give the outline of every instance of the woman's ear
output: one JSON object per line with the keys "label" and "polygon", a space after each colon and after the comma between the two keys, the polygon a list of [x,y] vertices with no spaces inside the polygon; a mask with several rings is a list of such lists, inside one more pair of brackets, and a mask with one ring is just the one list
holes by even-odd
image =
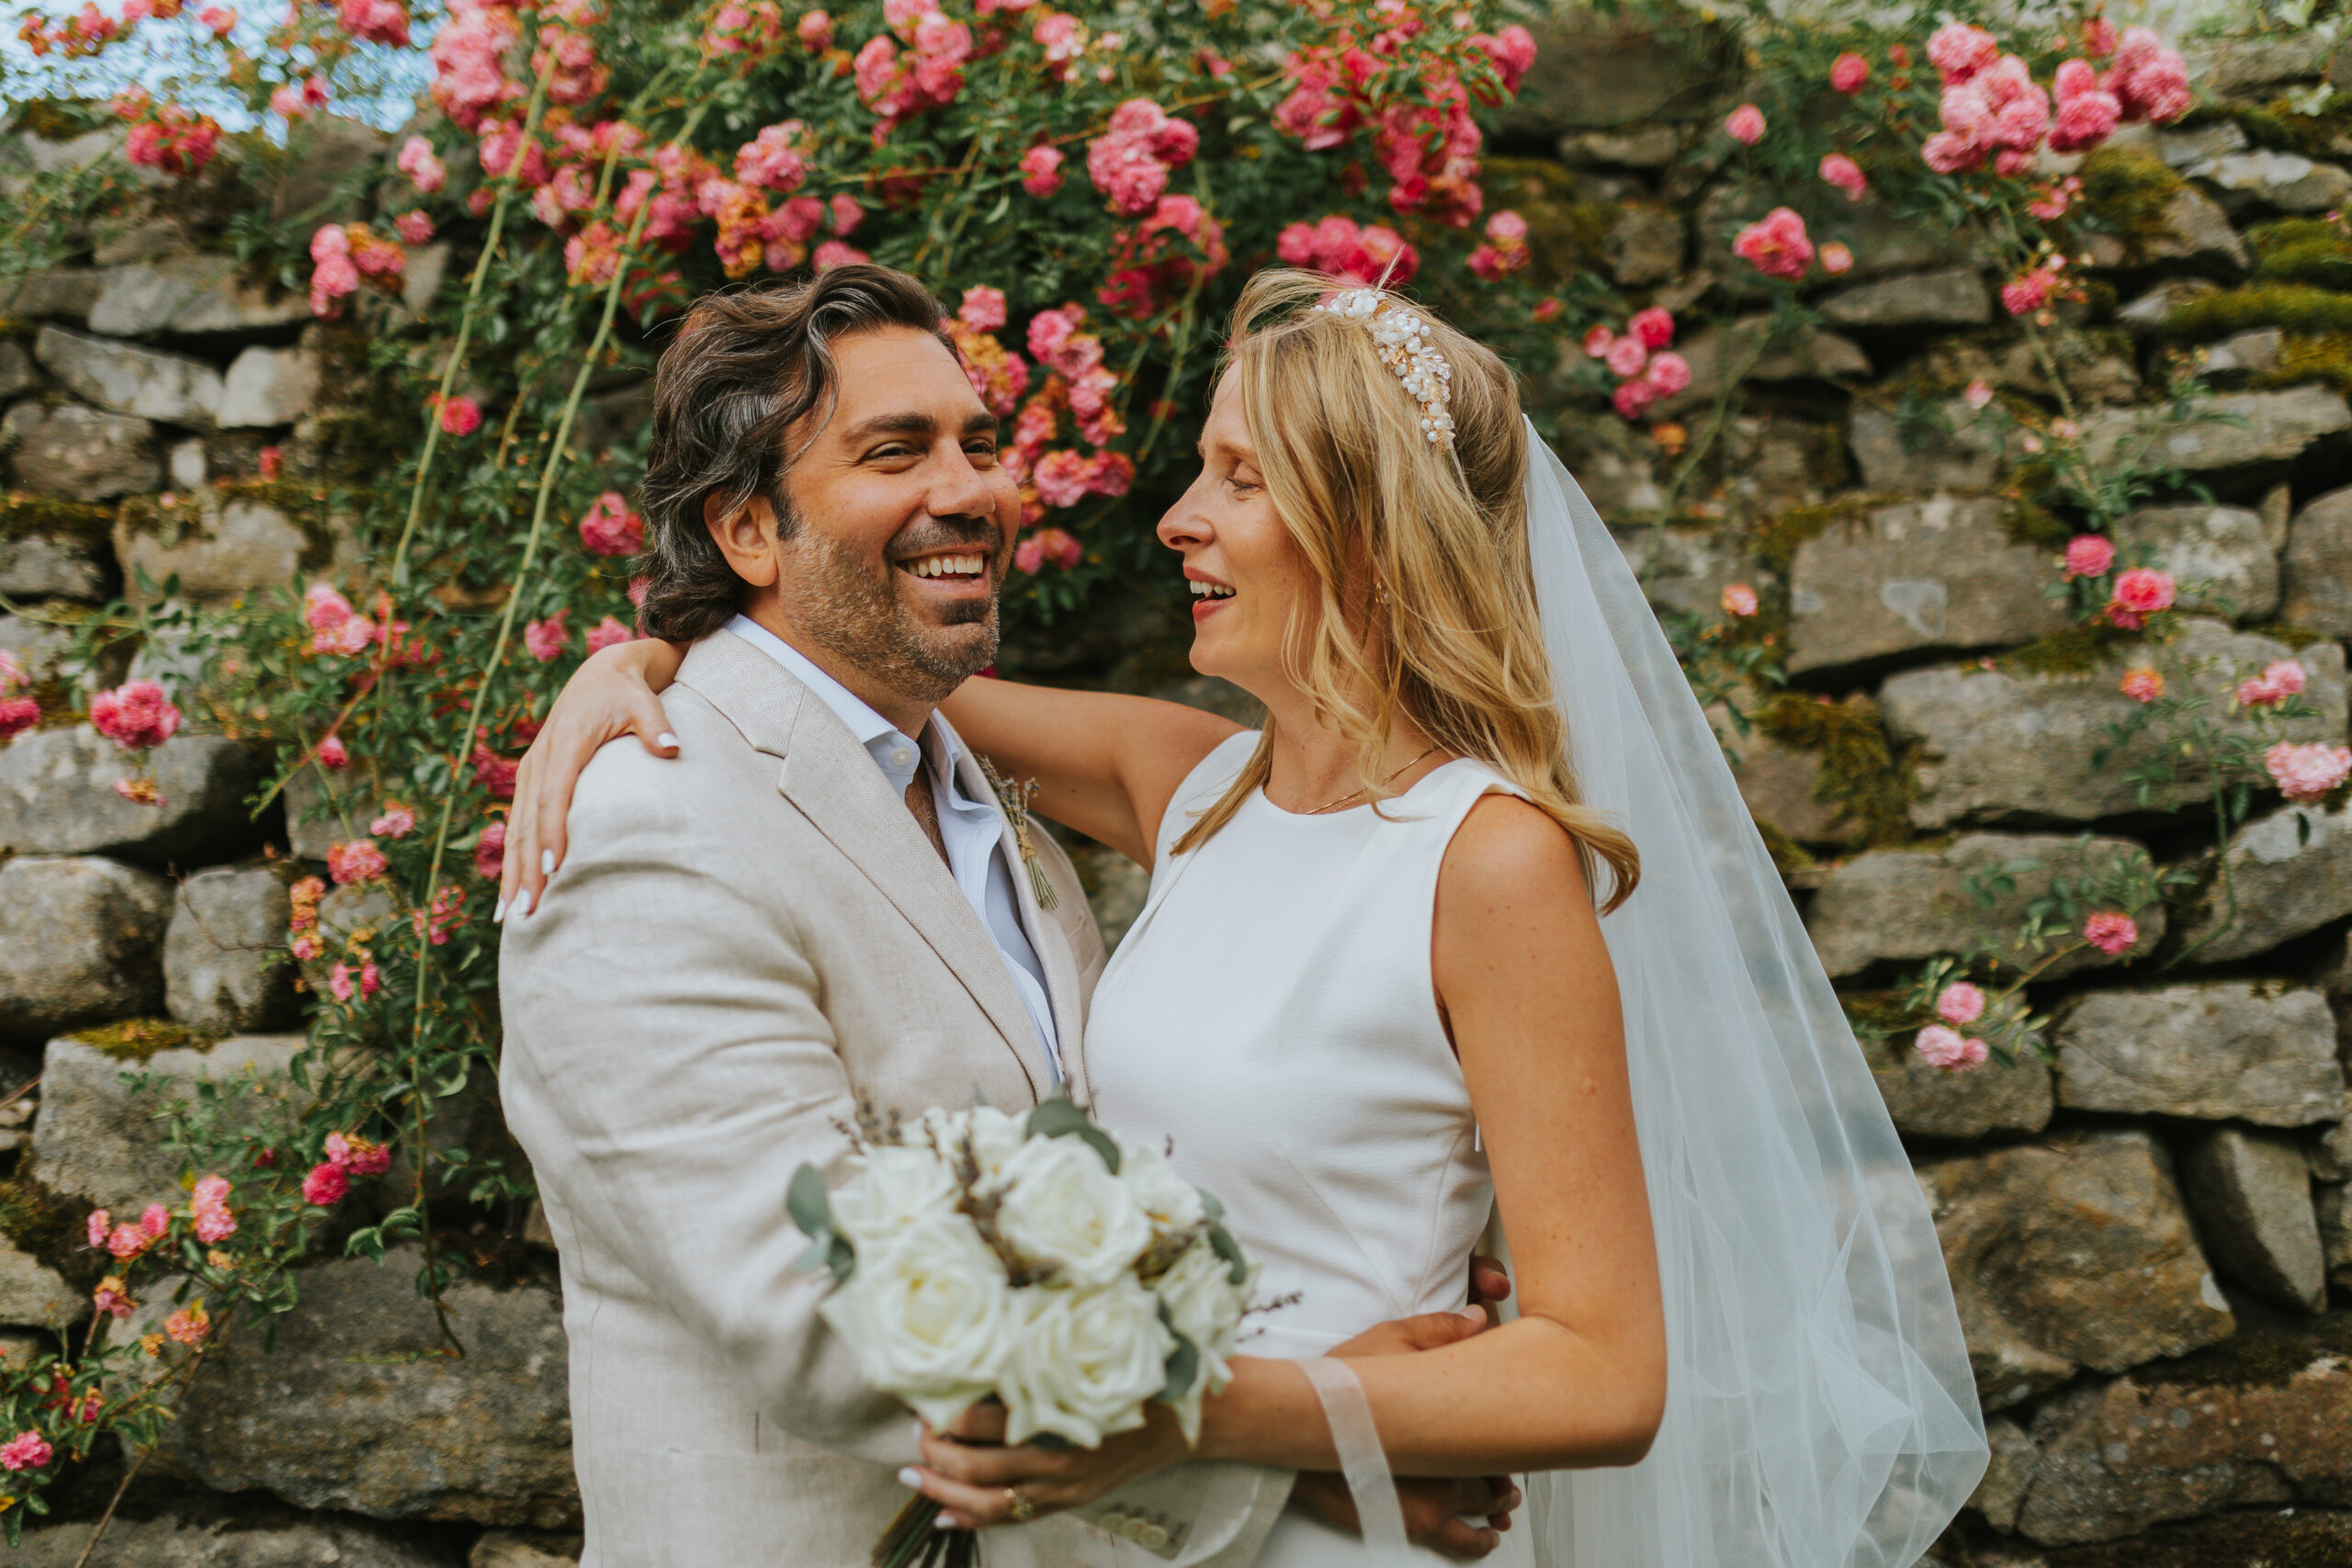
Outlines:
{"label": "woman's ear", "polygon": [[777,556],[777,522],[772,502],[763,496],[729,511],[723,496],[714,493],[707,497],[704,505],[706,525],[713,540],[735,573],[755,589],[772,586],[779,581],[782,570]]}

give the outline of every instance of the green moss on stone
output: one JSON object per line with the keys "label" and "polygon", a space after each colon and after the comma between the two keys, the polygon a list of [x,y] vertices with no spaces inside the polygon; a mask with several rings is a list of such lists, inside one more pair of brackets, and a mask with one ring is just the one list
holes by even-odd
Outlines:
{"label": "green moss on stone", "polygon": [[2262,284],[2195,297],[2176,307],[2165,320],[2164,333],[2175,339],[2194,342],[2211,341],[2258,327],[2278,327],[2296,334],[2315,336],[2352,332],[2352,296],[2301,284]]}
{"label": "green moss on stone", "polygon": [[1867,1039],[1879,1038],[1904,1032],[1916,1024],[1917,1021],[1896,993],[1889,991],[1838,992],[1838,1002],[1858,1036]]}
{"label": "green moss on stone", "polygon": [[2033,675],[2085,676],[2113,662],[2115,649],[2125,634],[2103,621],[2078,625],[1998,655],[1996,667],[2007,673]]}
{"label": "green moss on stone", "polygon": [[62,536],[103,542],[109,537],[114,513],[111,508],[18,491],[0,495],[0,539],[13,539],[37,535]]}
{"label": "green moss on stone", "polygon": [[2253,280],[2258,283],[2293,283],[2339,290],[2352,288],[2352,238],[2341,226],[2309,218],[2288,218],[2249,228],[2244,236],[2257,260]]}
{"label": "green moss on stone", "polygon": [[1501,157],[1484,160],[1482,170],[1489,202],[1517,209],[1529,224],[1529,241],[1535,273],[1548,287],[1561,287],[1578,273],[1610,270],[1604,241],[1620,215],[1618,208],[1580,199],[1566,171],[1558,163],[1542,158]]}
{"label": "green moss on stone", "polygon": [[2316,336],[2295,335],[2285,340],[2278,365],[2250,383],[2259,390],[2309,382],[2327,385],[2352,395],[2352,333],[2338,333]]}
{"label": "green moss on stone", "polygon": [[2012,500],[2003,518],[2009,538],[2018,544],[2062,548],[2076,531],[2063,519],[2036,502],[2020,497]]}
{"label": "green moss on stone", "polygon": [[127,1062],[144,1063],[159,1051],[173,1049],[209,1049],[220,1036],[168,1019],[131,1019],[73,1033],[66,1038]]}
{"label": "green moss on stone", "polygon": [[2166,233],[2165,209],[2185,184],[2181,176],[2157,157],[2146,152],[2108,146],[2087,155],[2079,172],[2083,184],[2082,201],[2089,210],[2118,233],[2134,242],[2157,239]]}
{"label": "green moss on stone", "polygon": [[1842,497],[1826,502],[1792,508],[1760,521],[1750,529],[1747,546],[1761,566],[1777,576],[1786,577],[1798,547],[1838,523],[1859,518],[1873,508],[1902,498],[1883,494]]}
{"label": "green moss on stone", "polygon": [[74,1284],[93,1285],[105,1268],[101,1254],[94,1253],[86,1244],[86,1206],[72,1201],[27,1175],[0,1181],[0,1236]]}
{"label": "green moss on stone", "polygon": [[1906,842],[1912,836],[1907,812],[1916,788],[1914,777],[1891,749],[1873,704],[1860,695],[1835,703],[1785,692],[1759,705],[1753,717],[1758,729],[1779,743],[1817,754],[1820,765],[1815,790],[1815,800],[1837,809],[1849,826],[1849,840],[1867,848]]}
{"label": "green moss on stone", "polygon": [[2352,1310],[2325,1313],[2290,1327],[2253,1327],[2221,1343],[2177,1359],[2140,1368],[2133,1375],[2136,1381],[2151,1386],[2225,1386],[2239,1388],[2283,1385],[2320,1357],[2352,1358]]}
{"label": "green moss on stone", "polygon": [[1758,818],[1756,823],[1776,868],[1784,876],[1813,869],[1819,863],[1811,853],[1781,829],[1770,823]]}

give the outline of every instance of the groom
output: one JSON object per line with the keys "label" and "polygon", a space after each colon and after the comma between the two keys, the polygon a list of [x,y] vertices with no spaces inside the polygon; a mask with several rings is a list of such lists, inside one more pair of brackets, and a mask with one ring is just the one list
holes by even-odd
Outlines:
{"label": "groom", "polygon": [[[996,457],[997,427],[962,372],[931,295],[903,273],[850,265],[791,288],[715,296],[692,310],[659,367],[646,501],[653,562],[642,607],[647,631],[693,645],[666,702],[679,759],[608,745],[578,781],[566,863],[537,909],[509,919],[502,964],[504,1109],[533,1165],[561,1258],[577,1466],[587,1516],[586,1568],[853,1568],[905,1498],[893,1472],[917,1457],[909,1414],[863,1386],[851,1355],[815,1314],[827,1280],[792,1269],[806,1245],[781,1204],[789,1176],[804,1161],[838,1181],[859,1101],[910,1113],[980,1098],[1010,1111],[1058,1092],[1087,1099],[1081,1036],[1103,949],[1072,867],[1048,838],[1016,840],[978,766],[932,707],[995,657],[998,593],[1020,515],[1016,483]],[[1175,1471],[1014,1533],[991,1562],[1249,1564],[1293,1487],[1288,1473],[1207,1464]],[[1472,1538],[1434,1487],[1416,1511],[1423,1540],[1450,1548]],[[1057,896],[1049,910],[1031,892],[1028,855]]]}

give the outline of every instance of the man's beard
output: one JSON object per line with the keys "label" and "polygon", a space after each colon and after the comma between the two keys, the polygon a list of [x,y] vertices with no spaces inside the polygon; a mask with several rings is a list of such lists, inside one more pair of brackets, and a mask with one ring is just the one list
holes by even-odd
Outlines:
{"label": "man's beard", "polygon": [[[885,562],[878,578],[864,560],[818,530],[787,526],[790,585],[786,589],[792,624],[814,644],[910,700],[935,705],[994,660],[999,644],[998,608],[994,592],[984,602],[950,605],[946,624],[924,624],[899,596],[897,566]],[[1004,542],[994,525],[979,519],[939,519],[908,531],[894,542],[908,555],[967,544],[989,559],[992,583],[1001,581]],[[951,638],[943,634],[948,627],[981,625],[984,636]]]}

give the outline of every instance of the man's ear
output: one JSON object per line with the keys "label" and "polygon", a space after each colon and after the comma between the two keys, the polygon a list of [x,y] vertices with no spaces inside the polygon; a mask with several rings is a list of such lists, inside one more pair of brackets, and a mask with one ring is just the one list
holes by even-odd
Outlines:
{"label": "man's ear", "polygon": [[781,575],[781,565],[777,558],[777,521],[771,501],[760,496],[730,512],[726,508],[724,496],[715,493],[707,497],[704,505],[706,525],[713,540],[735,573],[752,587],[763,588],[776,584]]}

